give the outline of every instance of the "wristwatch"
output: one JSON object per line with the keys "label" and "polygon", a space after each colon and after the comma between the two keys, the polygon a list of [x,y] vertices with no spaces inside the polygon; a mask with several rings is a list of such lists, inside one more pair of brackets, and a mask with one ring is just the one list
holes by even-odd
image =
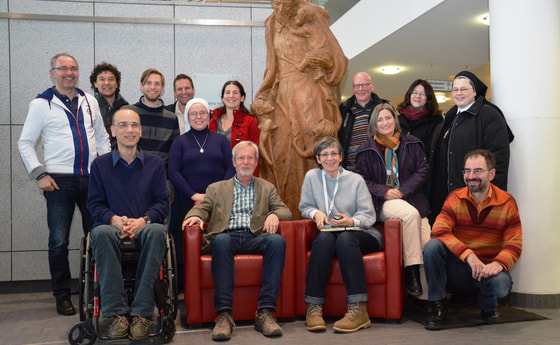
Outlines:
{"label": "wristwatch", "polygon": [[151,218],[150,220],[149,216],[143,216],[142,218],[145,220],[146,224],[147,225],[151,223]]}

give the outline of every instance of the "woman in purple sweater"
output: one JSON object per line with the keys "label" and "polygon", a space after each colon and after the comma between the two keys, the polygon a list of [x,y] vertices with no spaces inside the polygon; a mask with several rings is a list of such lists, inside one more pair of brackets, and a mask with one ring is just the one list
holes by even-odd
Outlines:
{"label": "woman in purple sweater", "polygon": [[183,245],[181,228],[184,217],[197,201],[202,201],[207,187],[212,183],[233,177],[235,173],[232,162],[232,151],[230,143],[225,136],[208,130],[209,116],[209,109],[207,101],[201,98],[194,98],[185,105],[185,117],[192,129],[177,137],[173,142],[170,149],[168,168],[168,176],[175,189],[174,201],[176,212],[172,212],[171,226],[169,230],[174,236],[177,253],[179,280],[180,287],[182,282],[182,249]]}
{"label": "woman in purple sweater", "polygon": [[356,172],[363,176],[370,192],[377,215],[377,220],[382,221],[392,218],[402,219],[403,258],[408,292],[413,295],[422,295],[422,289],[420,281],[420,267],[423,263],[422,246],[429,237],[429,224],[426,217],[430,212],[428,200],[423,191],[427,180],[429,168],[421,140],[411,135],[402,134],[395,110],[391,104],[385,103],[375,107],[370,118],[369,131],[369,139],[358,149],[356,157]]}

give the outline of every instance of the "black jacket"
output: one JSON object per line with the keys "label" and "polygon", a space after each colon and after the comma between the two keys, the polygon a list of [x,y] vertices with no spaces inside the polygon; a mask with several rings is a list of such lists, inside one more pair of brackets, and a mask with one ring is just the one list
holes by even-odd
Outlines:
{"label": "black jacket", "polygon": [[[355,117],[351,110],[352,106],[356,103],[356,98],[354,94],[352,97],[340,104],[340,107],[339,107],[342,118],[342,124],[340,129],[338,133],[338,138],[343,148],[343,159],[342,166],[346,168],[347,160],[348,148],[350,144],[351,138]],[[365,108],[370,109],[368,121],[374,108],[379,104],[383,103],[387,103],[387,100],[381,99],[379,96],[372,92],[371,95],[371,100],[367,103]],[[361,106],[356,104],[359,108]]]}

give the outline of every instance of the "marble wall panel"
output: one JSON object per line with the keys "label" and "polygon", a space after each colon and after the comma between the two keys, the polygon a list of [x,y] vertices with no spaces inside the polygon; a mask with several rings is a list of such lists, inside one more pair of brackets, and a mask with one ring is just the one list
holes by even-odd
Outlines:
{"label": "marble wall panel", "polygon": [[183,19],[217,19],[238,20],[242,20],[246,21],[251,20],[251,9],[245,5],[241,6],[237,4],[224,4],[219,6],[208,4],[199,4],[195,6],[177,6],[175,9],[175,17]]}
{"label": "marble wall panel", "polygon": [[12,272],[12,253],[8,252],[0,252],[0,281],[9,281],[11,280]]}
{"label": "marble wall panel", "polygon": [[[162,98],[166,104],[173,102],[174,54],[174,34],[172,25],[148,24],[127,24],[97,23],[95,29],[95,63],[106,61],[113,64],[121,71],[121,94],[131,104],[137,103],[142,93],[139,86],[141,74],[148,68],[157,68],[166,78],[166,87]],[[114,38],[118,31],[118,39]]]}
{"label": "marble wall panel", "polygon": [[12,227],[11,210],[12,206],[10,202],[9,203],[12,188],[11,179],[11,162],[10,139],[10,127],[1,125],[0,128],[0,197],[3,201],[0,204],[0,252],[9,251],[11,250],[11,235]]}
{"label": "marble wall panel", "polygon": [[51,57],[59,53],[68,53],[76,59],[80,68],[80,80],[78,86],[86,91],[90,91],[89,82],[89,75],[93,66],[93,23],[41,21],[29,20],[10,20],[10,42],[11,100],[12,124],[23,124],[27,114],[29,102],[39,93],[53,85],[49,74]]}
{"label": "marble wall panel", "polygon": [[61,1],[52,0],[50,1],[38,0],[9,0],[9,8],[11,13],[24,13],[35,14],[58,15],[92,16],[93,11],[93,2]]}
{"label": "marble wall panel", "polygon": [[[5,100],[9,99],[10,95],[9,80],[10,76],[9,69],[9,39],[8,26],[9,24],[7,19],[0,19],[0,72],[6,82],[0,84],[0,99]],[[10,102],[5,102],[0,102],[0,125],[10,123]]]}
{"label": "marble wall panel", "polygon": [[[19,154],[17,143],[21,132],[22,126],[14,126],[12,129],[11,155],[12,159],[12,196],[11,201],[12,223],[12,250],[16,251],[37,250],[48,250],[48,236],[47,215],[45,199],[36,182],[27,172]],[[73,219],[70,236],[70,243],[69,248],[76,249],[80,247],[80,240],[83,235],[81,215],[76,207]],[[37,153],[42,161],[42,148],[40,140],[37,146]]]}
{"label": "marble wall panel", "polygon": [[[235,75],[244,86],[247,94],[246,103],[251,104],[253,93],[252,87],[251,34],[251,27],[229,27],[199,26],[178,26],[176,30],[175,51],[177,71],[185,71],[184,73],[195,75]],[[216,85],[215,94],[220,94],[222,85]]]}
{"label": "marble wall panel", "polygon": [[107,17],[142,18],[173,18],[174,9],[174,5],[152,4],[152,5],[144,3],[144,4],[111,3],[106,4],[99,3],[95,7],[95,16]]}
{"label": "marble wall panel", "polygon": [[0,12],[7,12],[8,10],[8,0],[0,0]]}
{"label": "marble wall panel", "polygon": [[257,6],[252,8],[251,11],[251,20],[256,21],[265,21],[267,17],[271,15],[273,11],[272,7],[269,5],[267,6]]}

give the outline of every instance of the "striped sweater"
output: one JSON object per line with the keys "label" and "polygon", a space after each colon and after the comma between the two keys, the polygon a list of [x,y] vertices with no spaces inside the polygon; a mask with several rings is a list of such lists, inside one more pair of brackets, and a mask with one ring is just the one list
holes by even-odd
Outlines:
{"label": "striped sweater", "polygon": [[522,229],[517,204],[513,196],[490,183],[490,188],[488,198],[484,200],[479,211],[477,204],[466,187],[451,192],[447,198],[444,205],[433,226],[431,236],[442,241],[452,253],[465,262],[468,255],[474,252],[480,260],[486,263],[496,261],[502,265],[505,271],[509,271],[511,267],[518,259],[522,250]]}

